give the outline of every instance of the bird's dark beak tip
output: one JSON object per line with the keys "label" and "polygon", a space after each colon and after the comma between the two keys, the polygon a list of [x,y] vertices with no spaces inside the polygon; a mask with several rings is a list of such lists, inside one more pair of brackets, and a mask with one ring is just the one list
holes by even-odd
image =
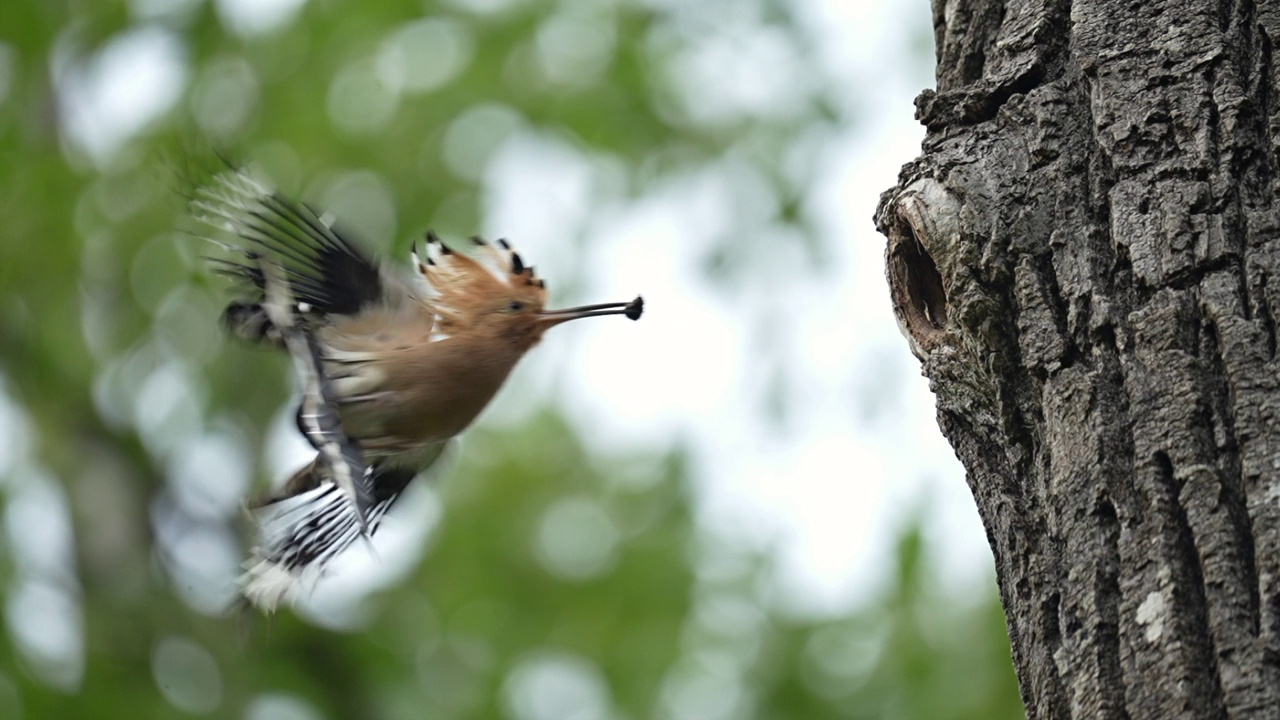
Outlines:
{"label": "bird's dark beak tip", "polygon": [[624,315],[629,319],[634,321],[640,319],[643,313],[644,307],[644,302],[642,296],[638,296],[626,306]]}

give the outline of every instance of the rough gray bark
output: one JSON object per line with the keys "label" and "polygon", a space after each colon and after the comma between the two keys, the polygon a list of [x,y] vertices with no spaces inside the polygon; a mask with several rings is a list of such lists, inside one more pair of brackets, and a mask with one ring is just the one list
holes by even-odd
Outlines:
{"label": "rough gray bark", "polygon": [[876,222],[889,239],[887,262],[896,313],[936,393],[939,422],[962,461],[993,549],[1016,665],[1029,718],[1280,718],[1280,383],[1275,316],[1280,312],[1280,217],[1276,175],[1280,137],[1280,89],[1273,44],[1280,35],[1280,0],[934,0],[939,85],[918,98],[919,117],[929,129],[921,157],[904,167],[899,185],[883,196]]}

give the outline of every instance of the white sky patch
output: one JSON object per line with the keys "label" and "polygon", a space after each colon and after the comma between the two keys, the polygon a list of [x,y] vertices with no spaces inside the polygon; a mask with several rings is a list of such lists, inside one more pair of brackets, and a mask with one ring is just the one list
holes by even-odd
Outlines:
{"label": "white sky patch", "polygon": [[699,248],[681,228],[681,218],[669,202],[639,208],[634,214],[602,223],[612,228],[611,237],[598,237],[590,246],[591,289],[582,293],[586,297],[621,301],[641,292],[646,298],[645,316],[638,322],[580,322],[561,338],[548,338],[544,354],[571,380],[565,391],[586,438],[601,446],[623,449],[657,445],[663,446],[721,424],[733,410],[735,392],[747,382],[748,340],[741,314],[709,297],[709,289],[697,263]]}
{"label": "white sky patch", "polygon": [[804,75],[797,57],[798,50],[781,30],[758,28],[748,31],[729,31],[691,39],[689,47],[681,52],[671,70],[685,82],[679,83],[685,91],[686,110],[699,121],[711,122],[733,118],[742,113],[767,116],[786,115],[789,108],[800,106],[812,80]]}
{"label": "white sky patch", "polygon": [[[578,264],[574,255],[562,255],[554,250],[569,251],[571,238],[564,237],[566,228],[578,228],[589,214],[585,199],[599,181],[599,173],[582,153],[562,138],[518,128],[495,153],[485,169],[484,183],[486,211],[484,235],[490,238],[509,236],[518,248],[529,251],[526,260],[539,266],[539,275],[550,279],[561,278],[562,282],[549,286],[552,305],[564,297],[564,281]],[[537,167],[555,167],[555,173],[541,173],[536,192],[529,192],[529,187],[523,184],[524,174]]]}
{"label": "white sky patch", "polygon": [[305,4],[306,0],[215,0],[215,7],[219,17],[225,27],[237,35],[250,36],[267,34],[275,31],[290,23]]}
{"label": "white sky patch", "polygon": [[[723,187],[702,187],[696,180],[624,208],[593,208],[580,180],[591,175],[580,158],[519,139],[501,152],[487,176],[489,229],[511,234],[551,284],[553,303],[624,300],[641,291],[646,298],[646,316],[638,323],[591,321],[556,330],[517,372],[518,393],[503,393],[487,421],[513,422],[545,392],[564,402],[579,433],[595,448],[607,452],[685,444],[692,449],[698,470],[700,518],[709,528],[757,547],[775,547],[781,560],[778,590],[787,606],[821,615],[865,598],[888,570],[902,525],[919,517],[946,584],[963,589],[990,582],[991,555],[962,469],[936,426],[934,399],[893,319],[883,267],[884,241],[870,222],[880,192],[894,184],[900,166],[918,154],[923,130],[913,119],[913,96],[930,84],[929,63],[892,63],[928,25],[928,7],[830,2],[804,5],[828,42],[819,50],[862,107],[876,107],[827,145],[814,200],[829,254],[828,271],[808,278],[788,256],[779,256],[778,282],[744,308],[745,298],[727,297],[705,277],[699,264],[708,238],[723,230]],[[768,368],[754,358],[750,319],[762,303],[787,325],[780,332],[790,373],[791,428],[781,433],[759,414],[759,389]],[[892,383],[868,418],[859,409],[860,389]],[[566,301],[557,280],[580,266],[587,274]],[[562,235],[584,214],[590,219],[584,244]]]}
{"label": "white sky patch", "polygon": [[181,93],[187,74],[185,50],[179,38],[173,33],[156,26],[141,26],[110,40],[102,50],[89,58],[77,57],[74,36],[68,31],[56,42],[51,63],[63,111],[66,136],[100,166],[109,160],[123,143],[172,107]]}

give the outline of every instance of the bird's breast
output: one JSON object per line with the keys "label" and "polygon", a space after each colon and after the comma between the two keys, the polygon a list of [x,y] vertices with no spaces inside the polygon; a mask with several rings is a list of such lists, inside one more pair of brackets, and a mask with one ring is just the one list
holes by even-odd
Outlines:
{"label": "bird's breast", "polygon": [[403,452],[424,443],[441,442],[459,434],[480,414],[501,387],[522,353],[473,347],[456,337],[415,347],[382,354],[357,374],[363,381],[350,381],[351,389],[359,391],[354,402],[344,403],[341,414],[345,431],[371,452]]}

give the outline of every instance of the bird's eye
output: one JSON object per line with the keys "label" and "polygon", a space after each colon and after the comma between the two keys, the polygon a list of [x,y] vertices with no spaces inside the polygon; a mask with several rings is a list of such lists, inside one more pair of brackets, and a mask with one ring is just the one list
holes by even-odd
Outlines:
{"label": "bird's eye", "polygon": [[511,301],[508,305],[508,309],[511,311],[519,311],[525,309],[525,304],[520,301]]}

